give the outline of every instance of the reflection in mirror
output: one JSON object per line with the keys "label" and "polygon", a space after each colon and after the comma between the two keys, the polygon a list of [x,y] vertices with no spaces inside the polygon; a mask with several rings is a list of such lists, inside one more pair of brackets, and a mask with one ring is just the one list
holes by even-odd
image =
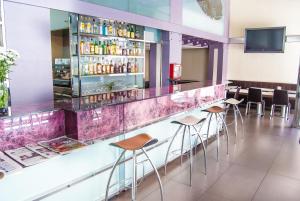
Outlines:
{"label": "reflection in mirror", "polygon": [[69,21],[69,13],[67,12],[56,10],[50,10],[51,28],[51,37],[52,59],[53,79],[55,99],[61,96],[71,96],[71,81],[70,62],[70,58]]}
{"label": "reflection in mirror", "polygon": [[185,82],[202,81],[207,81],[209,58],[209,54],[208,43],[206,40],[192,36],[184,35],[182,37],[182,73],[181,82],[187,83]]}

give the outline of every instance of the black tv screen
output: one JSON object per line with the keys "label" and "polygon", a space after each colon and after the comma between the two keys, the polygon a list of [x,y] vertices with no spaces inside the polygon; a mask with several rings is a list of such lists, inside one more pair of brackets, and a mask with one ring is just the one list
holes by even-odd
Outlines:
{"label": "black tv screen", "polygon": [[249,28],[245,30],[245,52],[248,53],[283,53],[284,51],[285,37],[285,27],[275,27],[273,28]]}

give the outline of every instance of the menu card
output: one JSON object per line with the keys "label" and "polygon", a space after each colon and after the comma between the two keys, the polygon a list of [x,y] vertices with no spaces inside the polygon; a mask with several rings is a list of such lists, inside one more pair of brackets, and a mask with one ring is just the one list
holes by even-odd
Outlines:
{"label": "menu card", "polygon": [[29,144],[25,146],[27,148],[37,153],[42,156],[47,158],[51,158],[58,155],[57,153],[43,147],[37,144]]}
{"label": "menu card", "polygon": [[20,165],[7,156],[2,152],[0,152],[0,170],[6,173],[10,173],[22,168]]}
{"label": "menu card", "polygon": [[29,166],[34,165],[43,161],[47,158],[45,157],[44,157],[33,151],[26,148],[27,147],[22,147],[20,148],[14,149],[5,151],[5,153],[18,162],[25,166]]}
{"label": "menu card", "polygon": [[63,137],[56,138],[52,140],[39,142],[38,144],[42,146],[55,152],[57,152],[63,154],[69,153],[71,151],[85,146],[87,145],[76,140],[67,137],[65,136],[61,136]]}

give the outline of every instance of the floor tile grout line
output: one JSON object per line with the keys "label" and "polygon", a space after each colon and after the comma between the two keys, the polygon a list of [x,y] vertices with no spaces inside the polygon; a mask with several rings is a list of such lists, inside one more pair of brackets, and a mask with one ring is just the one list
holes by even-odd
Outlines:
{"label": "floor tile grout line", "polygon": [[283,142],[280,146],[280,148],[277,153],[273,160],[272,161],[272,162],[269,169],[267,171],[265,175],[261,181],[258,187],[253,195],[251,199],[251,201],[254,201],[255,197],[262,185],[265,180],[266,176],[267,177],[271,170],[274,163],[282,149],[284,143]]}

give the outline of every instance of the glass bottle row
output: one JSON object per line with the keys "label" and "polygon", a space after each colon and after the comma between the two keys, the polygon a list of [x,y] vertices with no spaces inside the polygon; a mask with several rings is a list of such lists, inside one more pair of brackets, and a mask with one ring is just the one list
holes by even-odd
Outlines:
{"label": "glass bottle row", "polygon": [[98,103],[104,101],[110,101],[114,100],[123,101],[127,99],[134,98],[138,96],[138,92],[135,90],[129,90],[127,91],[113,92],[100,94],[96,95],[91,95],[83,98],[82,97],[81,104],[85,104]]}
{"label": "glass bottle row", "polygon": [[96,34],[102,35],[105,36],[112,36],[128,38],[137,39],[142,39],[143,37],[142,33],[141,32],[142,30],[140,26],[138,26],[131,24],[127,24],[127,23],[114,20],[107,20],[85,16],[79,16],[79,30],[81,33]]}
{"label": "glass bottle row", "polygon": [[126,59],[120,60],[122,59],[114,60],[110,60],[102,58],[98,58],[86,57],[85,58],[81,60],[80,67],[82,75],[103,75],[107,74],[128,73],[138,73],[139,71],[139,66],[138,62],[133,59],[128,59],[126,62]]}
{"label": "glass bottle row", "polygon": [[80,54],[83,55],[113,55],[134,56],[143,56],[143,45],[141,42],[123,41],[116,39],[104,40],[94,39],[96,38],[82,37],[80,43]]}

